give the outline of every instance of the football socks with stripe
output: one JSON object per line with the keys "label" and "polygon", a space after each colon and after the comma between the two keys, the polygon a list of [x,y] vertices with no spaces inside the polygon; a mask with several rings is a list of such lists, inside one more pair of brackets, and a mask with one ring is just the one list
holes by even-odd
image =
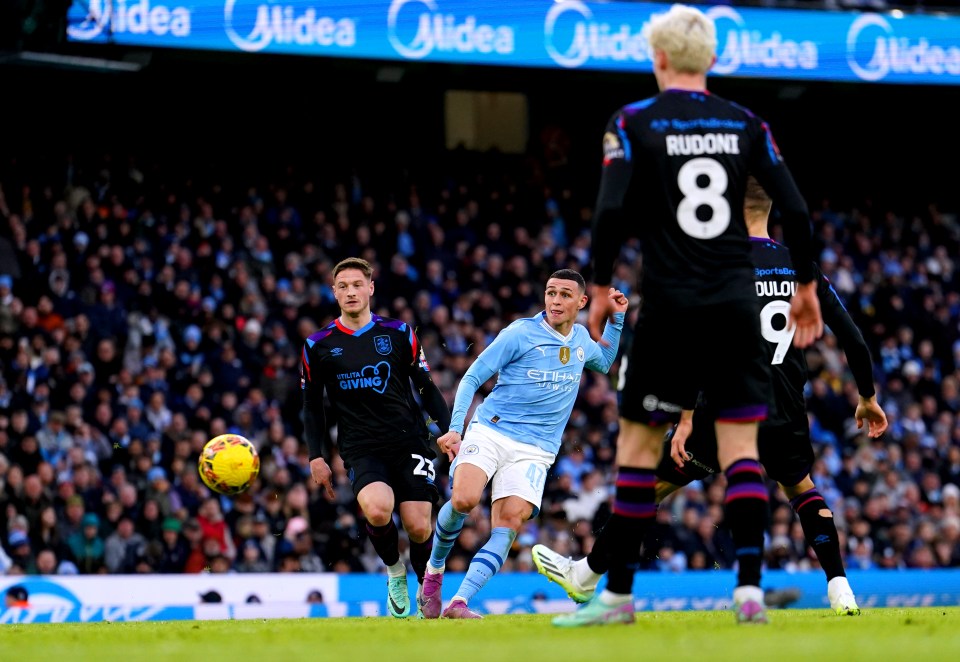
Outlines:
{"label": "football socks with stripe", "polygon": [[769,516],[769,497],[759,462],[754,459],[742,459],[732,463],[726,470],[727,486],[725,501],[725,519],[733,538],[738,565],[738,586],[760,586],[764,538]]}
{"label": "football socks with stripe", "polygon": [[610,556],[607,590],[615,594],[628,595],[632,593],[634,574],[639,565],[640,549],[646,532],[655,519],[657,508],[655,501],[655,468],[621,467],[618,472],[612,514],[606,526],[607,543]]}
{"label": "football socks with stripe", "polygon": [[434,569],[444,569],[446,559],[462,529],[467,514],[458,512],[453,507],[449,500],[443,505],[438,513],[429,564]]}
{"label": "football socks with stripe", "polygon": [[392,519],[386,525],[380,526],[374,526],[367,522],[366,528],[373,546],[378,555],[381,559],[388,567],[395,566],[399,561],[399,533],[397,528]]}
{"label": "football socks with stripe", "polygon": [[845,573],[834,518],[821,494],[814,488],[794,497],[790,502],[800,521],[807,543],[814,551],[826,575],[828,581],[836,577],[844,577]]}
{"label": "football socks with stripe", "polygon": [[505,527],[492,528],[490,540],[474,555],[467,572],[453,600],[462,599],[466,604],[502,566],[507,557],[511,546],[517,534],[511,528]]}

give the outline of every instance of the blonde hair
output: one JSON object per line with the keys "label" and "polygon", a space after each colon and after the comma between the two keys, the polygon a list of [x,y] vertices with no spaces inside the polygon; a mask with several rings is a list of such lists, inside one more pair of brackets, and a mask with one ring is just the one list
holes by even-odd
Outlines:
{"label": "blonde hair", "polygon": [[745,192],[744,207],[746,212],[750,213],[766,215],[770,213],[772,206],[772,200],[753,175],[749,175],[747,181]]}
{"label": "blonde hair", "polygon": [[664,51],[671,66],[678,71],[688,73],[706,73],[711,66],[716,53],[717,43],[716,27],[712,19],[696,8],[680,4],[674,4],[667,12],[653,15],[649,23],[647,37],[651,49]]}

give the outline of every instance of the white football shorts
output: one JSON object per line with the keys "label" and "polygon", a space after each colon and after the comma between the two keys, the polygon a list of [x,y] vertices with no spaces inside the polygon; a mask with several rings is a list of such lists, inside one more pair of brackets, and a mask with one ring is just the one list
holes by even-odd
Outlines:
{"label": "white football shorts", "polygon": [[475,465],[485,472],[491,485],[491,502],[509,496],[517,496],[534,505],[534,517],[539,512],[547,473],[555,460],[555,455],[530,444],[514,441],[494,429],[474,422],[468,429],[450,471],[453,477],[457,465],[463,463]]}

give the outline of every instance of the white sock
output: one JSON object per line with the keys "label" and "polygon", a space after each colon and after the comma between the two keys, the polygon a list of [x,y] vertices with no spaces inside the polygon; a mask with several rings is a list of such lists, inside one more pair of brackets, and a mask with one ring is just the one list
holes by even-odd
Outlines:
{"label": "white sock", "polygon": [[605,589],[600,595],[600,601],[607,606],[619,606],[627,603],[631,601],[632,597],[631,595],[617,594]]}
{"label": "white sock", "polygon": [[468,599],[463,597],[459,595],[456,595],[450,602],[451,606],[454,602],[460,601],[461,602],[466,606],[468,603]]}
{"label": "white sock", "polygon": [[598,582],[602,575],[595,573],[590,567],[585,557],[577,561],[572,564],[572,572],[574,581],[584,587],[595,586]]}
{"label": "white sock", "polygon": [[842,593],[852,593],[852,589],[850,586],[847,578],[842,576],[832,578],[828,583],[828,594],[831,596],[838,595]]}
{"label": "white sock", "polygon": [[439,568],[435,568],[432,564],[428,563],[426,567],[426,574],[443,574],[445,570],[445,565]]}
{"label": "white sock", "polygon": [[405,564],[401,561],[398,560],[398,562],[394,564],[387,567],[388,577],[396,577],[405,576],[407,572]]}

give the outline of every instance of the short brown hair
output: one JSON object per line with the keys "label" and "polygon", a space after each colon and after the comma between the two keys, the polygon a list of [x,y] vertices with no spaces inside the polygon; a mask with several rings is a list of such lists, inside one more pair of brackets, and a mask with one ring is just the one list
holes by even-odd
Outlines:
{"label": "short brown hair", "polygon": [[349,257],[339,262],[333,269],[333,278],[335,279],[342,271],[350,269],[356,269],[362,272],[367,280],[372,279],[373,268],[370,263],[363,259],[354,257]]}

